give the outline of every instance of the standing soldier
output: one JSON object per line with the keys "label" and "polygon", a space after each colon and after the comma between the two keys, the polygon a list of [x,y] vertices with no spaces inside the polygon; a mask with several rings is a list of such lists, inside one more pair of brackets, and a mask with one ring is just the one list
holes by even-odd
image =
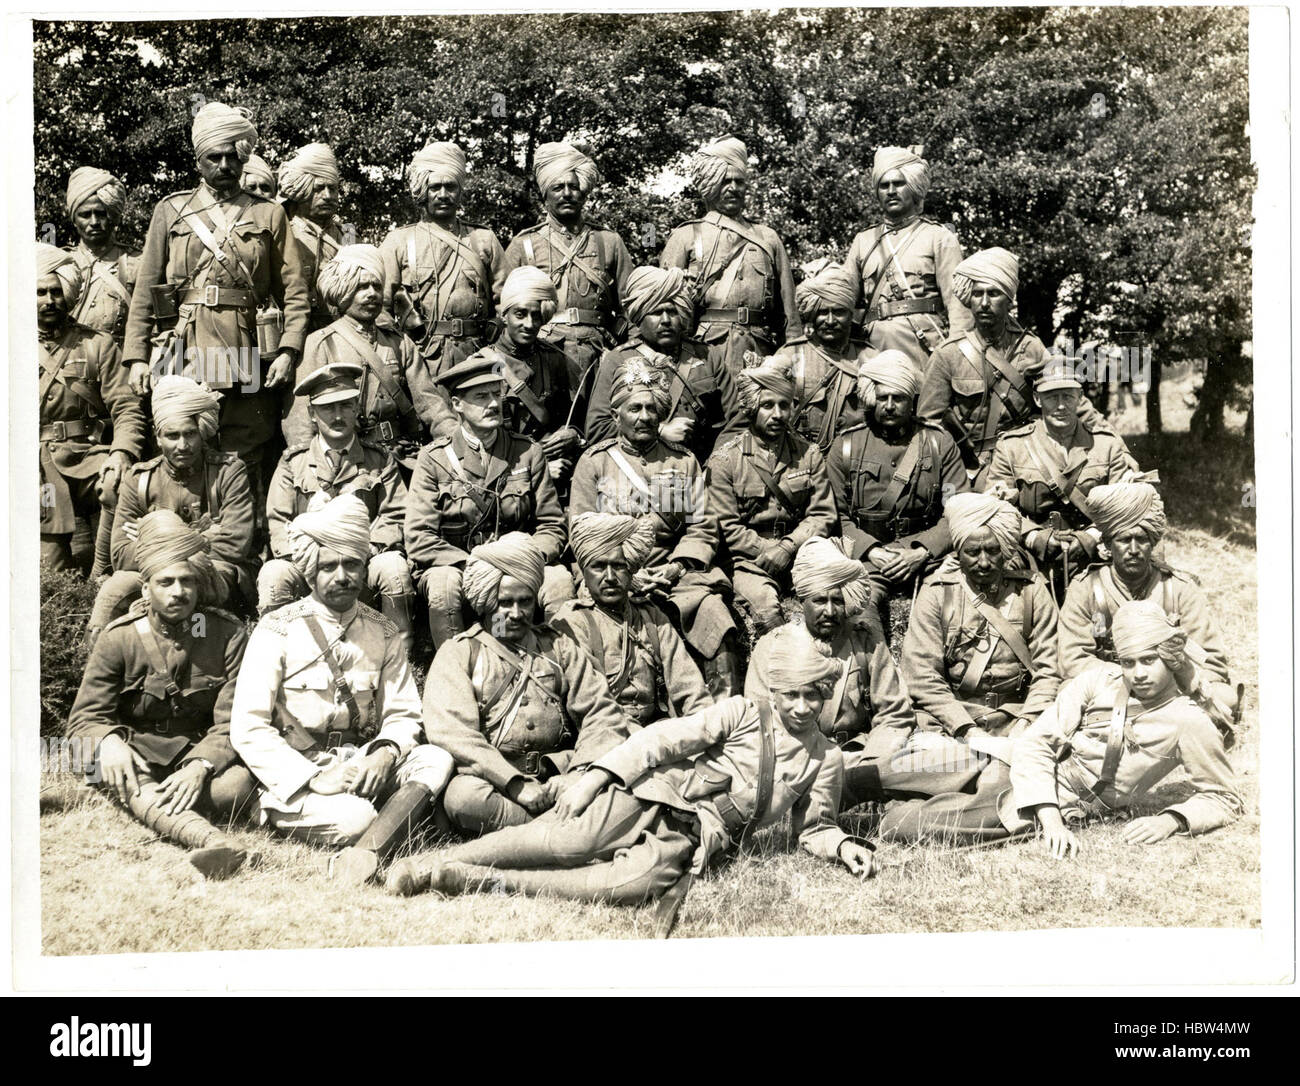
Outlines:
{"label": "standing soldier", "polygon": [[318,272],[338,252],[344,241],[343,231],[336,219],[339,206],[340,176],[337,160],[331,148],[324,143],[312,143],[300,148],[279,167],[279,192],[298,249],[303,278],[306,283],[311,310],[309,332],[326,327],[332,319],[329,309],[316,290]]}
{"label": "standing soldier", "polygon": [[131,388],[140,396],[148,391],[152,373],[180,371],[204,381],[223,397],[220,425],[223,449],[237,453],[244,460],[256,496],[263,496],[276,451],[282,385],[290,382],[308,330],[309,302],[298,250],[282,207],[242,191],[238,181],[258,134],[245,112],[217,103],[208,103],[194,117],[192,136],[201,183],[198,188],[169,195],[154,208],[129,315],[123,356],[130,369]]}
{"label": "standing soldier", "polygon": [[157,510],[140,519],[136,548],[143,592],[128,614],[109,625],[91,651],[67,727],[68,739],[93,745],[96,779],[150,829],[190,849],[188,861],[207,878],[226,878],[244,864],[248,854],[204,816],[228,823],[254,795],[256,781],[239,762],[228,735],[235,682],[248,642],[243,624],[221,611],[199,609],[216,573],[207,557],[207,540],[169,510]]}
{"label": "standing soldier", "polygon": [[610,403],[618,423],[618,436],[592,444],[580,459],[574,473],[569,514],[572,519],[585,512],[612,512],[634,515],[650,514],[656,518],[656,542],[643,567],[632,580],[633,594],[650,599],[677,620],[680,632],[702,661],[702,670],[715,698],[738,691],[741,681],[734,620],[728,605],[733,590],[724,572],[714,564],[719,538],[718,522],[709,502],[706,478],[697,460],[682,446],[666,444],[659,436],[659,425],[672,399],[669,374],[634,357],[616,373]]}
{"label": "standing soldier", "polygon": [[470,549],[514,530],[529,533],[548,563],[538,601],[548,619],[574,592],[571,574],[558,562],[567,542],[564,517],[542,447],[529,439],[506,431],[503,426],[505,385],[498,361],[482,358],[463,362],[440,375],[461,425],[449,435],[440,436],[420,452],[411,482],[404,525],[405,543],[421,593],[427,601],[430,631],[436,647],[464,629],[462,573]]}
{"label": "standing soldier", "polygon": [[362,500],[370,518],[370,538],[365,581],[367,599],[378,597],[380,612],[396,627],[409,656],[414,644],[413,606],[415,593],[410,568],[403,552],[403,521],[408,494],[398,464],[382,445],[358,437],[357,414],[363,370],[359,363],[331,362],[307,375],[294,390],[307,404],[308,439],[286,449],[271,479],[267,504],[272,558],[263,565],[257,577],[259,613],[264,614],[310,593],[311,587],[294,561],[289,528],[294,519],[343,493],[350,493]]}
{"label": "standing soldier", "polygon": [[[317,282],[320,300],[339,317],[307,337],[303,359],[297,369],[298,385],[318,368],[340,360],[362,366],[360,398],[357,409],[358,435],[364,440],[381,446],[410,470],[423,440],[422,425],[435,436],[454,429],[455,420],[441,393],[434,384],[413,343],[399,333],[377,323],[383,307],[385,268],[379,251],[371,245],[345,246],[322,268]],[[313,434],[305,400],[296,396],[281,425],[286,440],[290,445],[308,442]]]}
{"label": "standing soldier", "polygon": [[790,591],[789,571],[799,547],[810,537],[831,533],[838,517],[826,465],[819,449],[789,430],[794,387],[787,364],[775,357],[757,366],[741,370],[737,380],[749,425],[745,432],[724,442],[706,464],[709,496],[732,567],[732,578],[736,593],[748,608],[759,636],[784,622],[780,599]]}
{"label": "standing soldier", "polygon": [[256,559],[254,551],[254,505],[245,468],[237,456],[219,449],[217,426],[221,399],[187,377],[170,375],[159,378],[152,392],[153,431],[162,454],[129,467],[120,487],[111,536],[114,572],[98,591],[87,637],[92,644],[97,634],[139,594],[142,580],[137,549],[140,520],[157,509],[171,510],[206,539],[215,576],[210,603],[235,608],[241,599],[252,600]]}
{"label": "standing soldier", "polygon": [[1122,439],[1105,426],[1096,427],[1078,415],[1083,386],[1071,373],[1051,362],[1034,384],[1034,402],[1042,417],[999,436],[988,471],[987,490],[1016,504],[1025,518],[1025,547],[1037,558],[1040,569],[1045,570],[1058,600],[1062,599],[1073,574],[1081,571],[1096,555],[1102,532],[1094,526],[1087,495],[1098,484],[1134,481],[1140,471]]}
{"label": "standing soldier", "polygon": [[776,355],[791,367],[795,390],[795,411],[791,426],[799,435],[817,445],[824,455],[829,454],[836,435],[863,422],[864,411],[857,398],[858,365],[872,351],[859,349],[851,340],[853,309],[859,285],[857,279],[833,263],[801,281],[794,295],[807,338],[783,346]]}
{"label": "standing soldier", "polygon": [[247,193],[268,200],[275,200],[278,192],[278,187],[275,173],[264,159],[256,154],[250,154],[244,165],[240,180],[240,187]]}
{"label": "standing soldier", "polygon": [[662,268],[679,267],[687,274],[697,324],[696,334],[707,343],[715,359],[736,375],[747,351],[764,358],[800,334],[800,321],[795,302],[793,275],[785,246],[773,230],[744,216],[749,186],[748,154],[744,143],[732,137],[720,137],[705,145],[693,156],[689,170],[693,185],[707,209],[703,218],[687,221],[672,231],[661,256]]}
{"label": "standing soldier", "polygon": [[139,255],[130,253],[118,243],[116,232],[124,212],[127,194],[123,183],[109,172],[95,167],[79,167],[70,175],[65,204],[80,241],[70,252],[82,273],[83,287],[80,301],[70,317],[76,322],[95,331],[108,332],[120,348],[125,333],[126,321],[139,263]]}
{"label": "standing soldier", "polygon": [[111,515],[121,477],[141,453],[145,436],[143,415],[138,397],[128,387],[119,349],[107,332],[95,331],[78,324],[68,315],[78,302],[84,277],[70,254],[46,244],[37,243],[37,323],[40,378],[38,383],[41,492],[40,523],[40,559],[43,567],[58,570],[74,569],[71,545],[78,515],[91,519]]}
{"label": "standing soldier", "polygon": [[710,354],[704,342],[686,337],[693,319],[693,306],[684,273],[678,268],[637,267],[628,275],[623,298],[625,311],[633,332],[629,343],[608,350],[600,361],[587,410],[586,436],[589,443],[615,436],[618,428],[610,406],[610,391],[616,371],[629,359],[639,356],[650,364],[663,366],[670,375],[672,392],[668,413],[660,425],[660,436],[673,443],[686,446],[701,463],[707,460],[721,434],[744,428],[732,373]]}
{"label": "standing soldier", "polygon": [[648,603],[639,603],[630,598],[632,579],[654,547],[655,521],[652,516],[635,517],[610,513],[588,512],[576,516],[569,527],[571,544],[590,597],[572,600],[560,611],[551,625],[576,640],[604,675],[611,694],[635,726],[646,726],[663,717],[690,714],[713,703],[699,669],[679,635],[662,611]]}
{"label": "standing soldier", "polygon": [[429,741],[454,756],[458,769],[444,793],[443,806],[450,823],[464,834],[477,835],[528,821],[553,805],[560,792],[562,775],[572,768],[584,767],[628,736],[629,721],[612,699],[601,672],[574,640],[536,622],[537,595],[543,582],[544,557],[527,535],[515,532],[472,549],[464,570],[465,597],[481,621],[440,646],[425,681],[425,728]]}
{"label": "standing soldier", "polygon": [[622,338],[621,297],[632,260],[619,234],[585,222],[584,207],[600,175],[593,159],[569,143],[546,143],[537,148],[534,159],[534,178],[547,213],[541,222],[518,233],[508,245],[496,289],[498,297],[506,275],[521,265],[536,265],[549,275],[557,291],[557,310],[541,335],[556,340],[568,356],[571,387],[585,409],[585,382],[604,350]]}
{"label": "standing soldier", "polygon": [[436,375],[464,360],[491,339],[494,288],[505,277],[502,268],[504,254],[494,233],[487,226],[465,223],[459,218],[466,172],[466,156],[455,143],[430,143],[414,156],[408,170],[408,186],[421,211],[421,221],[391,230],[380,245],[386,269],[384,306],[417,344],[431,374]]}
{"label": "standing soldier", "polygon": [[402,843],[450,778],[453,763],[448,753],[424,743],[419,692],[397,629],[380,614],[358,602],[370,553],[370,517],[359,497],[344,493],[317,510],[298,517],[286,531],[297,568],[311,587],[311,595],[262,617],[254,631],[236,685],[230,732],[233,746],[260,784],[255,800],[261,823],[284,835],[334,846],[350,846],[330,865],[333,876],[360,885],[375,873],[379,861]]}
{"label": "standing soldier", "polygon": [[910,590],[950,551],[951,541],[942,505],[953,494],[969,490],[966,473],[953,440],[939,426],[915,420],[914,411],[919,382],[907,356],[891,349],[862,363],[860,399],[867,410],[865,423],[843,433],[833,444],[827,466],[840,513],[840,531],[851,544],[851,554],[864,562],[870,584],[871,604],[883,635],[889,632],[889,599]]}
{"label": "standing soldier", "polygon": [[962,258],[961,246],[951,228],[921,214],[930,186],[930,171],[920,148],[884,147],[876,151],[872,169],[872,186],[886,219],[855,236],[845,261],[846,268],[860,284],[863,325],[869,346],[877,350],[897,349],[909,357],[919,378],[924,374],[929,356],[950,334],[954,336],[970,327],[971,317],[953,289],[953,274]]}

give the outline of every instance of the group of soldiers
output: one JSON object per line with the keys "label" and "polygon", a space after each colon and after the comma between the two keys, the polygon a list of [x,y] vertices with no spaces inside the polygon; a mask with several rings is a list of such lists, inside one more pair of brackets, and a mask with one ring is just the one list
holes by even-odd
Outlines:
{"label": "group of soldiers", "polygon": [[[108,171],[82,166],[69,180],[66,207],[80,239],[70,251],[38,244],[42,563],[70,569],[78,517],[90,524],[98,593],[88,629],[89,663],[67,729],[91,745],[95,778],[146,824],[184,846],[205,876],[227,877],[250,859],[227,829],[240,817],[330,849],[332,877],[360,885],[385,872],[390,893],[463,893],[487,886],[629,904],[659,898],[666,932],[688,884],[790,811],[802,846],[863,876],[873,873],[872,843],[843,829],[847,811],[877,803],[881,840],[984,841],[1040,832],[1056,856],[1074,851],[1081,822],[1125,813],[1179,764],[1190,774],[1195,794],[1125,828],[1135,843],[1210,830],[1242,812],[1227,756],[1242,699],[1201,589],[1157,554],[1166,523],[1159,493],[1061,358],[1014,319],[1019,260],[996,247],[964,257],[952,229],[923,215],[930,174],[920,148],[882,147],[870,173],[883,220],[854,237],[844,262],[809,267],[798,284],[780,237],[746,215],[750,156],[736,138],[713,139],[690,160],[690,179],[705,213],[673,230],[657,266],[635,267],[621,238],[584,217],[600,173],[584,149],[562,142],[538,147],[533,169],[545,216],[501,247],[493,232],[460,217],[467,156],[453,143],[430,143],[412,158],[407,177],[421,217],[372,245],[342,243],[339,166],[329,146],[310,143],[270,170],[247,112],[211,102],[192,123],[198,186],[160,200],[138,257],[116,240],[127,190]],[[463,842],[427,855],[390,859],[425,821]],[[417,627],[426,624],[433,656],[417,659]],[[411,663],[428,665],[422,699]]]}

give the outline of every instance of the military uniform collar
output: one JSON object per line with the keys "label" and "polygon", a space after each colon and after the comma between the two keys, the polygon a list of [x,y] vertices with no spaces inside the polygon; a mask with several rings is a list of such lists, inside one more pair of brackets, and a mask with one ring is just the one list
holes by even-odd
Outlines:
{"label": "military uniform collar", "polygon": [[122,246],[115,242],[106,249],[103,255],[97,255],[85,244],[84,240],[79,239],[77,245],[71,250],[71,254],[76,262],[84,266],[93,266],[96,262],[113,263],[126,253]]}
{"label": "military uniform collar", "polygon": [[202,209],[214,204],[235,204],[240,202],[240,197],[244,195],[243,190],[237,186],[234,192],[229,196],[221,196],[205,179],[201,179],[199,187],[195,191],[199,208]]}
{"label": "military uniform collar", "polygon": [[358,603],[354,603],[347,611],[340,613],[335,611],[327,606],[315,597],[314,593],[309,593],[304,599],[308,611],[346,630],[360,614],[360,607]]}
{"label": "military uniform collar", "polygon": [[914,416],[910,423],[909,432],[899,441],[895,441],[885,436],[883,428],[874,418],[874,414],[869,411],[864,419],[864,425],[875,438],[882,443],[890,446],[909,445],[920,430],[920,424]]}
{"label": "military uniform collar", "polygon": [[174,468],[164,455],[159,457],[163,470],[167,477],[178,482],[188,482],[203,474],[208,458],[208,450],[205,446],[200,457],[193,468],[189,472],[182,474]]}
{"label": "military uniform collar", "polygon": [[373,343],[378,341],[378,327],[374,321],[367,327],[354,318],[345,314],[338,319],[340,324],[344,323],[358,334]]}
{"label": "military uniform collar", "polygon": [[644,460],[648,460],[660,444],[660,440],[656,438],[649,443],[645,448],[641,449],[635,446],[620,433],[617,437],[615,447],[625,454]]}
{"label": "military uniform collar", "polygon": [[190,617],[175,624],[166,623],[156,614],[146,607],[144,613],[152,629],[158,636],[174,642],[185,642],[189,640],[191,631]]}
{"label": "military uniform collar", "polygon": [[[315,434],[311,444],[316,463],[320,463],[326,460],[330,448],[319,434]],[[338,451],[341,460],[355,460],[360,458],[360,442],[355,432],[349,445]]]}
{"label": "military uniform collar", "polygon": [[540,225],[559,234],[568,239],[576,239],[590,228],[585,219],[580,220],[576,228],[572,230],[562,224],[552,214],[548,212]]}

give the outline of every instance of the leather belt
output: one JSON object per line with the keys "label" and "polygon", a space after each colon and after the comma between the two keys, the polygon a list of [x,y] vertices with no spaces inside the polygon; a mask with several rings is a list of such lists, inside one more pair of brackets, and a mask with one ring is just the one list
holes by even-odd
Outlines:
{"label": "leather belt", "polygon": [[548,323],[553,324],[587,325],[604,326],[604,315],[598,311],[571,307],[563,310],[557,310]]}
{"label": "leather belt", "polygon": [[539,776],[542,768],[541,762],[542,752],[533,750],[510,756],[508,760],[514,767],[526,775],[534,777]]}
{"label": "leather belt", "polygon": [[766,330],[766,322],[764,318],[764,311],[750,307],[740,307],[729,309],[706,309],[700,318],[700,323],[707,323],[712,322],[737,324]]}
{"label": "leather belt", "polygon": [[39,441],[62,441],[81,436],[92,436],[96,441],[103,433],[106,425],[104,419],[80,419],[76,420],[59,421],[41,426],[39,433]]}
{"label": "leather belt", "polygon": [[367,420],[358,424],[358,432],[367,437],[378,437],[380,441],[390,442],[398,440],[400,436],[391,421]]}
{"label": "leather belt", "polygon": [[727,792],[723,791],[706,797],[707,801],[712,803],[721,818],[725,828],[733,842],[738,842],[741,834],[748,824],[748,820],[741,815]]}
{"label": "leather belt", "polygon": [[179,299],[180,304],[197,304],[212,308],[256,308],[258,300],[251,290],[221,287],[214,285],[209,285],[201,289],[187,289],[180,292]]}
{"label": "leather belt", "polygon": [[482,335],[485,329],[485,322],[478,319],[465,319],[458,318],[434,321],[429,334],[456,337],[474,337]]}
{"label": "leather belt", "polygon": [[944,309],[940,298],[935,295],[918,298],[908,298],[882,301],[867,312],[866,320],[871,321],[918,313],[944,313]]}

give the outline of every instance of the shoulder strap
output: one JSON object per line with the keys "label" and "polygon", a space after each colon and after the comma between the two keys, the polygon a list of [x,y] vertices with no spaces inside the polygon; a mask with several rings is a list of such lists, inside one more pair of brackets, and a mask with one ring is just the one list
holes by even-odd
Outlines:
{"label": "shoulder strap", "polygon": [[1090,793],[1079,797],[1086,802],[1104,802],[1101,797],[1105,791],[1113,786],[1123,749],[1127,720],[1127,713],[1129,693],[1126,683],[1121,679],[1112,711],[1102,769],[1094,785],[1082,791]]}
{"label": "shoulder strap", "polygon": [[746,429],[743,439],[743,451],[750,467],[758,476],[768,494],[780,504],[789,516],[800,522],[803,518],[803,512],[796,508],[793,501],[762,464],[753,458],[753,445],[751,432]]}
{"label": "shoulder strap", "polygon": [[771,718],[772,709],[770,699],[761,697],[753,701],[758,710],[760,726],[760,753],[753,814],[746,824],[738,843],[742,849],[748,844],[759,824],[768,814],[771,804],[775,766],[775,746]]}
{"label": "shoulder strap", "polygon": [[345,321],[336,322],[334,326],[345,340],[359,352],[370,365],[381,388],[392,401],[402,415],[406,415],[414,409],[411,400],[402,390],[399,383],[395,380],[371,343],[361,336],[359,332]]}
{"label": "shoulder strap", "polygon": [[895,472],[875,508],[886,514],[892,513],[904,490],[911,481],[920,460],[923,437],[923,430],[917,429]]}
{"label": "shoulder strap", "polygon": [[[988,602],[981,600],[974,605],[978,613],[985,618],[991,629],[1006,642],[1026,669],[1032,671],[1032,659],[1026,639],[1007,620],[1005,616]],[[1022,611],[1028,611],[1029,607],[1022,593]]]}
{"label": "shoulder strap", "polygon": [[325,662],[331,673],[336,690],[346,706],[351,730],[357,733],[361,732],[361,717],[353,692],[326,636],[315,616],[310,613],[303,616],[308,629],[316,643]]}
{"label": "shoulder strap", "polygon": [[141,640],[151,669],[166,681],[166,692],[169,698],[179,694],[180,690],[171,673],[151,625],[147,616],[142,616],[134,622],[133,626]]}
{"label": "shoulder strap", "polygon": [[148,513],[148,491],[153,469],[151,468],[145,468],[140,471],[138,482],[138,495],[143,510]]}
{"label": "shoulder strap", "polygon": [[1034,432],[1026,437],[1023,447],[1034,465],[1043,476],[1049,488],[1057,498],[1066,500],[1071,504],[1091,522],[1094,518],[1089,503],[1072,478],[1066,476],[1039,454],[1033,445],[1038,433]]}
{"label": "shoulder strap", "polygon": [[50,365],[42,372],[38,388],[38,408],[44,404],[57,379],[62,366],[62,359],[57,359],[50,355]]}
{"label": "shoulder strap", "polygon": [[[201,211],[196,211],[189,216],[190,226],[202,243],[211,253],[214,259],[224,267],[230,270],[230,262],[222,247],[225,242],[219,243],[203,220]],[[242,260],[237,258],[235,262],[238,266],[240,273],[251,291],[256,295],[256,286],[248,270],[244,265]]]}
{"label": "shoulder strap", "polygon": [[[508,392],[517,398],[540,425],[547,426],[549,419],[549,411],[527,383],[512,373],[506,361],[497,348],[493,347],[488,349],[501,366]],[[544,374],[544,369],[539,358],[538,372]]]}

